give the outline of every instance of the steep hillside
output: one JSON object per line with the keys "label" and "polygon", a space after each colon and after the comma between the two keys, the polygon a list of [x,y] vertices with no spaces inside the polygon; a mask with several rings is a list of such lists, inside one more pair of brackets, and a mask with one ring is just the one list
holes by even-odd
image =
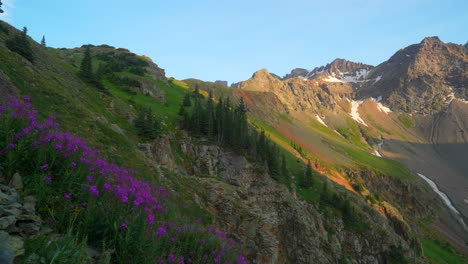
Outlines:
{"label": "steep hillside", "polygon": [[[163,70],[146,57],[105,45],[66,49],[46,48],[28,38],[34,57],[33,63],[7,48],[4,42],[20,32],[0,21],[0,93],[1,97],[0,150],[9,150],[0,156],[0,183],[19,189],[17,172],[22,178],[23,190],[18,193],[26,201],[37,198],[37,215],[43,219],[38,237],[14,230],[14,222],[1,229],[1,235],[24,242],[24,248],[15,249],[12,256],[26,264],[28,259],[50,263],[50,257],[94,263],[127,263],[128,259],[142,263],[188,259],[200,263],[425,263],[427,256],[449,255],[453,260],[463,263],[463,256],[443,240],[444,234],[457,232],[443,229],[444,224],[455,226],[442,202],[404,166],[397,162],[372,155],[374,151],[385,153],[387,143],[380,144],[381,137],[417,139],[416,132],[406,127],[397,115],[370,98],[362,102],[352,101],[355,91],[350,83],[327,81],[328,75],[321,79],[305,80],[298,78],[281,79],[263,70],[236,88],[194,80],[165,79]],[[282,174],[288,181],[274,179],[270,164],[250,154],[258,145],[249,144],[239,149],[207,132],[195,131],[184,123],[204,119],[196,115],[226,99],[231,97],[231,112],[242,97],[249,110],[250,131],[264,130],[279,147],[266,138],[259,138],[283,157]],[[37,133],[9,145],[10,133],[20,133],[27,122],[36,120],[32,107],[39,110],[37,120],[57,120],[64,134],[51,130],[54,139],[41,138],[44,127],[37,123],[30,124]],[[338,61],[329,67],[329,73],[361,72],[371,66]],[[80,160],[62,153],[59,145],[48,145],[70,139],[70,147],[86,150]],[[81,64],[88,48],[92,54],[93,80],[83,78]],[[308,174],[312,183],[304,187],[300,180]],[[152,205],[142,209],[138,197]],[[211,91],[214,100],[203,99],[195,90],[208,97]],[[30,96],[20,100],[9,100],[10,96]],[[461,238],[455,234],[451,239],[457,244]],[[24,120],[6,111],[17,111]],[[432,230],[442,230],[441,235],[433,234]],[[163,204],[163,213],[150,213],[161,209]],[[97,167],[86,165],[96,161]],[[308,161],[313,170],[308,173]],[[182,108],[185,97],[189,102]],[[16,179],[13,185],[8,179]]]}
{"label": "steep hillside", "polygon": [[[249,80],[236,84],[236,89],[226,93],[235,98],[241,96],[247,102],[253,122],[269,132],[271,137],[300,158],[315,160],[316,168],[333,180],[345,186],[351,186],[360,182],[347,176],[343,171],[366,168],[390,177],[412,179],[415,187],[424,185],[425,179],[416,175],[425,175],[436,182],[439,189],[448,195],[457,209],[451,210],[452,205],[440,207],[439,217],[432,221],[432,227],[442,233],[460,247],[466,248],[468,233],[466,226],[467,204],[466,193],[467,179],[463,168],[467,161],[463,151],[466,143],[465,133],[466,129],[464,94],[466,87],[466,53],[463,46],[442,42],[435,37],[425,39],[419,44],[413,45],[399,51],[387,61],[376,67],[339,60],[313,70],[296,69],[282,79],[273,76],[265,69],[256,72]],[[375,195],[376,187],[368,184],[374,181],[368,178],[362,181]],[[260,100],[256,101],[251,98],[261,98],[273,98],[267,107]],[[406,219],[421,220],[408,211],[403,214]],[[388,201],[395,205],[401,203],[394,196]],[[425,195],[434,197],[435,193],[428,189]],[[407,110],[405,106],[409,100],[412,110]],[[402,213],[406,206],[397,206]],[[420,199],[420,194],[408,199]],[[402,163],[408,165],[409,171]]]}
{"label": "steep hillside", "polygon": [[[4,185],[11,179],[22,181],[16,174],[21,175],[25,190],[19,195],[38,198],[37,213],[44,221],[39,230],[45,231],[38,237],[12,231],[10,222],[2,231],[2,236],[25,242],[24,247],[7,252],[21,261],[33,258],[49,261],[52,255],[78,263],[83,260],[102,263],[125,263],[124,258],[146,263],[155,255],[161,260],[191,255],[189,248],[197,253],[193,257],[199,264],[213,261],[246,263],[236,249],[228,255],[224,250],[237,242],[249,263],[322,263],[355,262],[361,263],[424,262],[416,233],[389,203],[374,201],[372,206],[361,197],[369,192],[363,185],[359,188],[360,196],[330,182],[317,171],[313,171],[313,186],[301,187],[293,175],[303,175],[305,165],[303,157],[296,157],[289,143],[277,150],[285,155],[289,173],[293,174],[291,185],[286,186],[272,179],[264,165],[230,147],[200,135],[179,129],[179,110],[184,97],[192,93],[191,84],[222,91],[218,93],[240,97],[249,96],[251,103],[263,102],[257,116],[264,116],[270,111],[269,98],[276,98],[274,91],[264,98],[263,91],[241,91],[196,81],[182,82],[164,77],[164,72],[149,60],[125,50],[104,46],[86,46],[76,49],[56,49],[44,47],[27,38],[32,47],[33,63],[7,48],[3,43],[19,31],[2,22],[0,36],[0,91],[3,111],[8,114],[15,109],[38,108],[39,120],[47,118],[60,121],[60,131],[68,131],[82,139],[59,133],[55,140],[71,139],[87,151],[96,147],[102,150],[96,164],[102,165],[104,177],[88,177],[96,171],[88,170],[88,158],[75,160],[70,156],[61,156],[60,147],[46,148],[48,140],[37,149],[33,142],[41,133],[34,134],[11,145],[8,136],[2,137],[1,147],[15,149],[2,154],[0,161]],[[141,203],[129,193],[154,191],[163,202],[167,195],[174,198],[167,201],[170,214],[150,215],[146,209],[139,214],[131,214],[131,207],[115,206],[130,201],[137,206]],[[84,80],[80,69],[87,47],[92,55],[93,75],[96,79]],[[23,130],[21,121],[3,122],[8,115],[2,115],[2,132],[15,133]],[[313,167],[323,173],[336,172],[336,177],[349,178],[340,174],[332,167],[328,168],[314,162]],[[130,196],[123,196],[120,188],[108,189],[121,179]],[[77,203],[72,215],[64,207],[68,202]],[[107,176],[107,172],[133,174],[128,177]],[[399,190],[408,184],[403,181],[390,184]],[[287,107],[279,105],[275,111],[287,115]],[[268,123],[252,120],[253,125],[266,128]],[[28,95],[24,101],[6,97]],[[35,132],[46,128],[33,123]],[[146,226],[154,232],[154,236],[147,236]],[[165,186],[154,189],[146,188],[157,184]],[[437,204],[433,197],[421,197]],[[171,225],[181,225],[180,232]],[[431,211],[423,211],[422,215],[431,215]],[[188,96],[192,102],[199,96]],[[195,111],[193,105],[185,111]],[[153,124],[148,132],[148,120]],[[104,183],[97,179],[112,181]]]}
{"label": "steep hillside", "polygon": [[421,113],[425,114],[437,112],[443,109],[448,102],[454,97],[462,99],[467,99],[468,75],[468,56],[463,46],[450,43],[444,43],[437,37],[428,37],[421,41],[421,43],[409,46],[397,52],[387,61],[379,65],[369,73],[369,77],[378,80],[359,91],[360,96],[365,97],[371,96],[376,97],[382,96],[382,100],[393,109],[403,111],[409,113]]}

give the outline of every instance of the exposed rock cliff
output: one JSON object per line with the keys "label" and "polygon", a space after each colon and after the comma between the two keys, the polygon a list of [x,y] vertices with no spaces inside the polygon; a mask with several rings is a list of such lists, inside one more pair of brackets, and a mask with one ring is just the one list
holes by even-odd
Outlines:
{"label": "exposed rock cliff", "polygon": [[[225,150],[218,146],[207,144],[195,144],[189,139],[181,140],[180,151],[187,157],[184,168],[190,174],[184,181],[190,182],[195,201],[212,215],[214,224],[222,229],[236,235],[235,239],[241,242],[241,247],[253,263],[338,263],[349,260],[353,263],[387,263],[395,252],[404,254],[408,258],[420,263],[414,251],[400,235],[396,234],[389,221],[354,195],[349,194],[348,198],[355,203],[368,228],[359,231],[346,228],[340,215],[324,216],[317,206],[301,200],[283,186],[277,183],[243,157]],[[163,160],[174,155],[156,151],[152,153],[156,160]],[[160,149],[162,144],[169,144],[167,140],[154,142]],[[200,177],[196,175],[208,175],[211,177]]]}

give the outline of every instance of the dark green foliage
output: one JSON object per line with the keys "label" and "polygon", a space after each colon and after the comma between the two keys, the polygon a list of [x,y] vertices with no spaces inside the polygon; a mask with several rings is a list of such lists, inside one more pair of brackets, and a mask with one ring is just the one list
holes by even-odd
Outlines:
{"label": "dark green foliage", "polygon": [[323,209],[327,207],[335,208],[341,212],[343,221],[345,228],[349,230],[362,231],[365,229],[365,223],[362,222],[360,213],[356,210],[355,206],[351,203],[350,199],[345,195],[340,194],[336,193],[329,188],[327,181],[323,185],[320,196],[320,208]]}
{"label": "dark green foliage", "polygon": [[17,34],[12,38],[6,41],[6,46],[12,51],[19,54],[31,62],[34,62],[34,57],[31,45],[27,37],[27,29],[28,28],[24,27],[22,32],[18,34]]}
{"label": "dark green foliage", "polygon": [[404,264],[409,263],[405,256],[403,248],[400,246],[396,246],[392,245],[386,255],[390,259],[390,263],[393,264]]}
{"label": "dark green foliage", "polygon": [[[120,77],[113,73],[107,75],[107,79],[113,83],[118,86],[123,90],[131,94],[136,94],[135,88],[139,88],[142,87],[142,86],[141,82],[132,78],[126,77]],[[101,69],[101,65],[104,65],[102,63],[100,66]]]}
{"label": "dark green foliage", "polygon": [[286,163],[286,159],[284,153],[281,156],[281,170],[280,174],[281,174],[280,182],[281,182],[287,186],[289,186],[291,182],[291,179],[289,171]]}
{"label": "dark green foliage", "polygon": [[84,81],[91,84],[97,88],[97,89],[106,94],[110,95],[110,94],[105,87],[102,82],[102,70],[100,66],[96,74],[93,73],[92,63],[91,46],[93,45],[87,45],[86,48],[84,56],[81,63],[79,75]]}
{"label": "dark green foliage", "polygon": [[2,2],[0,1],[0,13],[4,13],[3,9],[1,8],[2,6]]}
{"label": "dark green foliage", "polygon": [[307,158],[305,153],[302,147],[293,141],[291,141],[290,144],[290,146],[294,148],[301,156],[303,158]]}
{"label": "dark green foliage", "polygon": [[142,67],[134,66],[130,66],[132,67],[129,67],[128,71],[131,73],[136,74],[134,75],[144,76],[146,72],[146,70]]}
{"label": "dark green foliage", "polygon": [[93,75],[92,64],[92,60],[90,47],[89,44],[86,48],[83,59],[82,60],[79,73],[80,75],[84,80],[89,82],[92,81],[94,76]]}
{"label": "dark green foliage", "polygon": [[139,110],[136,119],[134,120],[134,124],[137,129],[138,133],[138,135],[145,139],[149,140],[154,139],[159,135],[161,131],[160,122],[153,113],[151,108],[149,107]]}
{"label": "dark green foliage", "polygon": [[46,43],[45,36],[44,34],[41,40],[41,44],[42,46],[46,47]]}
{"label": "dark green foliage", "polygon": [[117,72],[122,72],[127,71],[133,73],[137,75],[144,75],[147,71],[143,68],[149,66],[148,62],[138,57],[132,53],[116,54],[112,51],[102,54],[96,55],[95,57],[100,60],[106,62],[106,73]]}
{"label": "dark green foliage", "polygon": [[4,25],[0,23],[0,32],[4,32],[4,33],[8,34],[9,32],[8,28],[4,26]]}
{"label": "dark green foliage", "polygon": [[312,187],[314,183],[313,179],[313,175],[311,166],[310,161],[309,161],[305,169],[304,174],[300,178],[299,185],[303,188],[308,188]]}
{"label": "dark green foliage", "polygon": [[190,95],[188,94],[187,93],[184,97],[182,104],[182,106],[186,107],[190,107],[192,104],[190,99]]}
{"label": "dark green foliage", "polygon": [[[224,144],[262,164],[265,169],[275,180],[284,182],[288,181],[287,168],[281,168],[279,148],[266,136],[264,131],[259,132],[248,124],[247,117],[247,107],[242,99],[235,105],[231,104],[230,98],[224,100],[221,98],[216,105],[210,92],[208,99],[205,99],[201,95],[196,86],[191,96],[195,99],[192,107],[189,112],[185,107],[189,104],[190,100],[189,96],[185,97],[178,112],[182,117],[182,127],[195,133],[193,134],[206,136],[219,143]],[[284,181],[280,178],[284,177]]]}

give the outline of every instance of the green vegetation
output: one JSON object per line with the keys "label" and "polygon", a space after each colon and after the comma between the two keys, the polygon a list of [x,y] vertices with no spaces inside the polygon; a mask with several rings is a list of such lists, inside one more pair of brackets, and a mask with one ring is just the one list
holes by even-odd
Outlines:
{"label": "green vegetation", "polygon": [[402,179],[414,179],[414,177],[409,169],[404,165],[396,161],[388,159],[377,157],[371,154],[364,151],[347,146],[341,144],[340,149],[347,155],[358,165],[364,167],[370,168],[374,170],[382,173],[389,176]]}
{"label": "green vegetation", "polygon": [[154,139],[160,134],[161,130],[160,126],[160,122],[153,113],[151,107],[146,108],[138,110],[138,114],[134,121],[134,124],[137,129],[138,133],[138,135],[147,140],[151,140]]}
{"label": "green vegetation", "polygon": [[415,126],[414,120],[413,119],[410,115],[406,114],[400,114],[398,117],[398,119],[405,127],[410,128],[414,128]]}
{"label": "green vegetation", "polygon": [[28,28],[24,27],[22,32],[20,33],[16,33],[13,38],[10,39],[5,42],[6,46],[12,51],[22,56],[31,62],[34,62],[34,57],[31,45],[28,39],[27,33],[27,29]]}
{"label": "green vegetation", "polygon": [[306,167],[305,172],[304,174],[300,174],[299,177],[298,183],[300,187],[305,188],[309,188],[313,186],[314,185],[314,181],[310,161],[309,161]]}
{"label": "green vegetation", "polygon": [[182,127],[192,132],[193,134],[206,136],[216,141],[220,144],[224,144],[230,147],[235,151],[240,152],[261,164],[264,164],[264,168],[270,175],[274,179],[281,182],[289,182],[289,173],[282,175],[281,171],[287,172],[287,169],[280,169],[280,162],[279,147],[268,139],[264,131],[257,132],[257,130],[249,125],[247,121],[247,110],[244,101],[241,99],[238,104],[232,105],[229,98],[223,100],[221,97],[216,105],[210,93],[206,101],[201,95],[196,87],[192,95],[194,101],[192,109],[184,110],[188,102],[183,100],[179,113],[183,115],[182,120]]}
{"label": "green vegetation", "polygon": [[463,264],[468,262],[468,259],[465,258],[445,241],[439,239],[435,240],[427,239],[423,239],[422,242],[423,251],[425,256],[435,263],[439,263],[442,264],[446,263],[455,264]]}
{"label": "green vegetation", "polygon": [[44,34],[41,40],[41,44],[42,46],[46,47],[46,43],[45,36]]}

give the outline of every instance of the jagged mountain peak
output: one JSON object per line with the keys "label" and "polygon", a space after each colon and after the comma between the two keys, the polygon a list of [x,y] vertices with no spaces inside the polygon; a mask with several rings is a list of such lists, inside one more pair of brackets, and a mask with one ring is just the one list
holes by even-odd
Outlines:
{"label": "jagged mountain peak", "polygon": [[411,113],[429,113],[441,110],[445,106],[446,98],[453,93],[456,97],[466,99],[468,94],[468,73],[466,69],[468,66],[468,55],[465,48],[461,45],[450,43],[445,43],[437,37],[426,37],[420,43],[411,45],[399,50],[388,60],[379,65],[370,73],[368,78],[377,80],[359,90],[360,97],[375,97],[382,96],[384,102],[393,109]]}
{"label": "jagged mountain peak", "polygon": [[354,62],[341,58],[337,58],[332,61],[324,66],[317,67],[312,70],[307,70],[302,68],[298,68],[294,69],[288,74],[282,80],[293,78],[301,78],[309,80],[315,79],[319,77],[325,78],[325,82],[328,79],[334,82],[356,82],[363,81],[368,73],[374,66],[361,63]]}
{"label": "jagged mountain peak", "polygon": [[444,42],[442,42],[438,36],[432,36],[430,37],[426,37],[422,40],[420,44],[425,45],[444,44]]}

